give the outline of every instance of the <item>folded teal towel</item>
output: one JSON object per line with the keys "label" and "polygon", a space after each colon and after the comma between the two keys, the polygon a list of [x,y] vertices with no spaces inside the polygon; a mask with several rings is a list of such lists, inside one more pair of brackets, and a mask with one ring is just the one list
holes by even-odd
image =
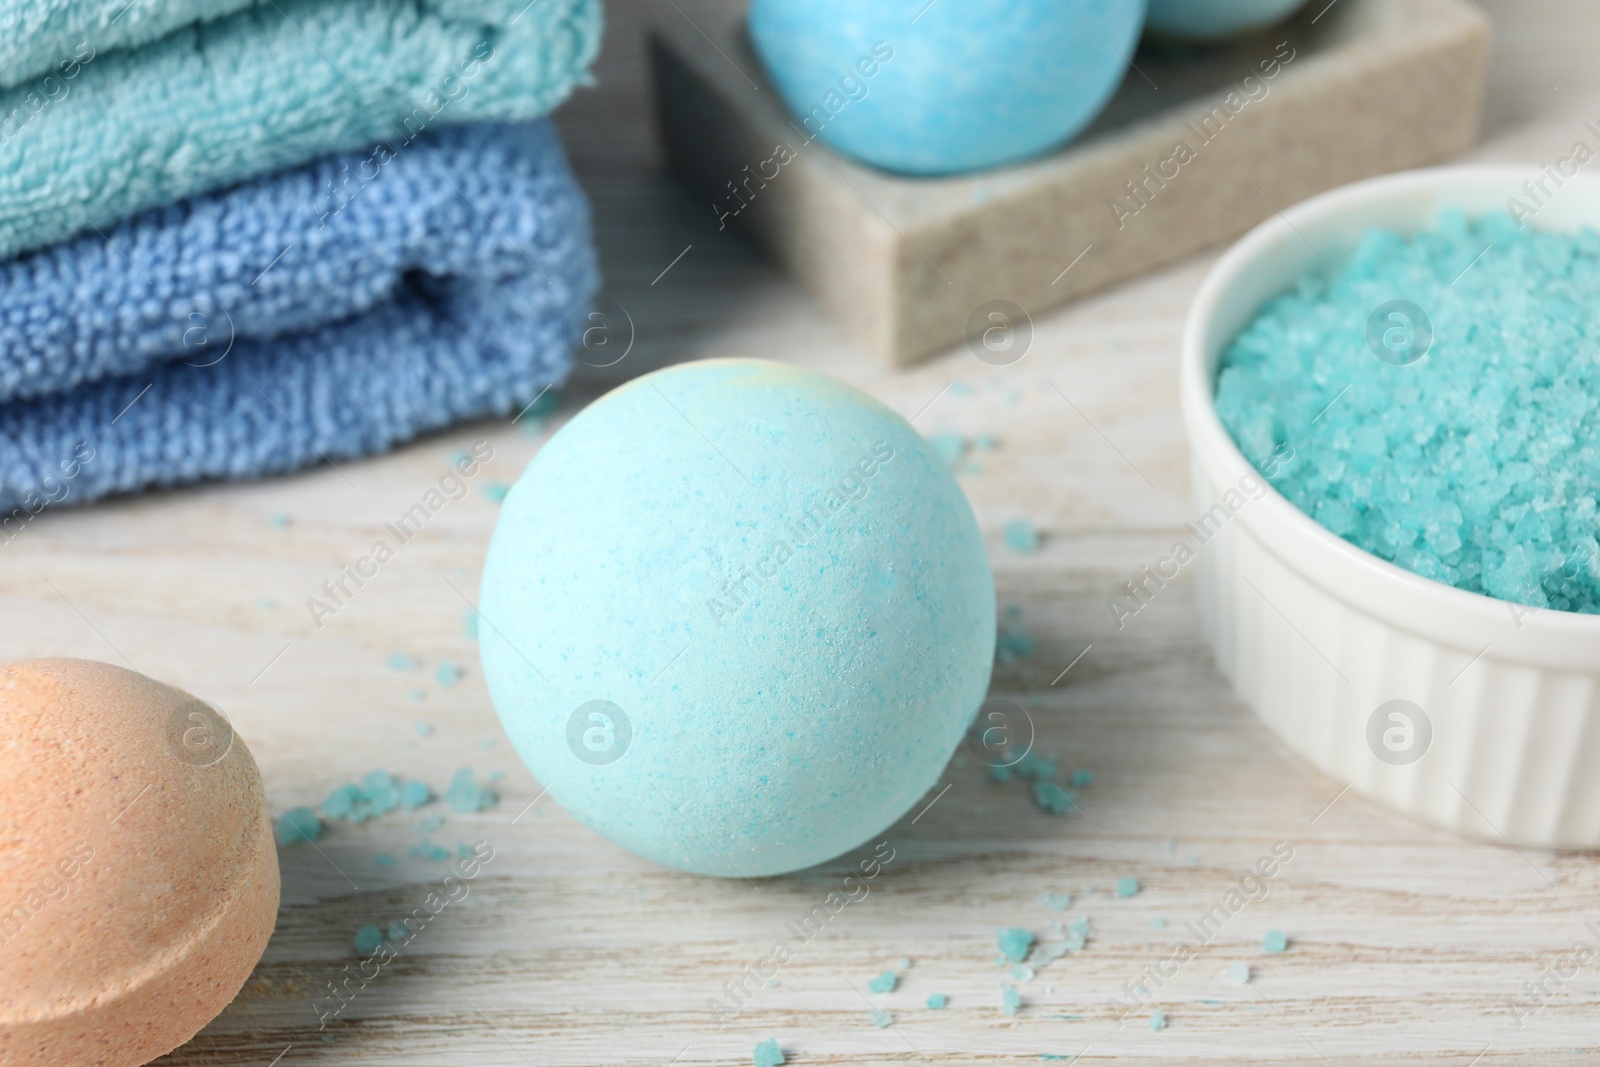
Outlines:
{"label": "folded teal towel", "polygon": [[341,151],[383,142],[399,151],[423,130],[470,121],[532,119],[548,112],[582,82],[598,47],[602,26],[598,0],[167,0],[0,0],[0,82],[11,86],[0,92],[0,259],[111,224],[137,212]]}

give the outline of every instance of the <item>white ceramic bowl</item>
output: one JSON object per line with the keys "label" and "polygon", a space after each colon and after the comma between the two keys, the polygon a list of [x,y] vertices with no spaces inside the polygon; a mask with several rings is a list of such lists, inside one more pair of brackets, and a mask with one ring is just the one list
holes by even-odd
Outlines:
{"label": "white ceramic bowl", "polygon": [[[1522,183],[1540,177],[1538,169],[1471,166],[1410,172],[1382,177],[1321,194],[1261,224],[1224,255],[1201,285],[1185,329],[1180,400],[1191,448],[1196,511],[1219,527],[1195,559],[1202,622],[1220,667],[1246,701],[1288,744],[1334,778],[1397,808],[1467,834],[1528,847],[1600,848],[1600,616],[1527,608],[1446,586],[1384,562],[1321,527],[1274,490],[1225,498],[1244,506],[1210,511],[1254,472],[1216,415],[1213,399],[1218,356],[1267,299],[1287,290],[1302,275],[1348,259],[1364,229],[1377,225],[1409,233],[1430,227],[1446,207],[1477,214],[1506,209],[1508,196],[1528,198]],[[1600,229],[1600,179],[1568,178],[1529,223],[1546,230]]]}

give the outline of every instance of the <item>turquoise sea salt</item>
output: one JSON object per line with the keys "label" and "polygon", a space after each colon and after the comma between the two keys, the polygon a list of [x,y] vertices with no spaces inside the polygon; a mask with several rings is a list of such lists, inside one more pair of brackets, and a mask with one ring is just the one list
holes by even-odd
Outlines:
{"label": "turquoise sea salt", "polygon": [[470,768],[461,768],[454,776],[446,793],[445,798],[450,807],[459,812],[470,813],[486,810],[494,806],[499,799],[493,790],[479,784]]}
{"label": "turquoise sea salt", "polygon": [[1035,650],[1035,640],[1025,623],[1022,608],[1018,605],[1012,604],[1005,607],[997,621],[996,657],[998,662],[1007,664],[1031,658]]}
{"label": "turquoise sea salt", "polygon": [[1040,895],[1040,903],[1051,910],[1059,912],[1065,911],[1072,901],[1072,896],[1070,892],[1055,894],[1048,891]]}
{"label": "turquoise sea salt", "polygon": [[1030,962],[1038,966],[1046,966],[1065,955],[1070,951],[1081,949],[1083,940],[1075,938],[1047,944],[1040,944],[1036,946],[1030,956]]}
{"label": "turquoise sea salt", "polygon": [[1600,471],[1600,233],[1544,234],[1497,213],[1470,220],[1460,212],[1445,212],[1433,230],[1408,239],[1382,229],[1367,232],[1348,263],[1322,268],[1264,306],[1223,353],[1216,395],[1217,412],[1241,450],[1287,499],[1326,528],[1363,549],[1410,571],[1467,590],[1534,607],[1600,614],[1600,551],[1597,503]]}
{"label": "turquoise sea salt", "polygon": [[1054,780],[1041,779],[1034,781],[1032,789],[1036,806],[1051,814],[1068,814],[1075,805],[1076,794],[1071,791],[1062,789]]}
{"label": "turquoise sea salt", "polygon": [[1006,522],[1002,532],[1005,543],[1014,553],[1026,555],[1038,553],[1041,543],[1041,538],[1037,528],[1030,519],[1020,518]]}
{"label": "turquoise sea salt", "polygon": [[284,812],[277,825],[277,839],[279,844],[287,846],[301,842],[314,842],[320,837],[322,826],[317,813],[309,807],[296,807]]}
{"label": "turquoise sea salt", "polygon": [[1019,963],[1026,958],[1034,943],[1034,934],[1025,928],[1011,927],[997,930],[997,941],[1000,951],[1006,960],[1012,963]]}
{"label": "turquoise sea salt", "polygon": [[400,805],[401,793],[400,782],[390,773],[380,769],[364,775],[360,783],[347,783],[339,787],[322,802],[321,812],[330,819],[342,819],[359,823],[395,810]]}
{"label": "turquoise sea salt", "polygon": [[383,929],[373,924],[366,924],[359,928],[353,940],[353,944],[357,951],[364,954],[373,952],[384,943]]}
{"label": "turquoise sea salt", "polygon": [[415,780],[409,780],[400,789],[400,804],[404,811],[412,811],[428,803],[432,798],[432,792],[426,784]]}
{"label": "turquoise sea salt", "polygon": [[936,454],[950,466],[954,467],[966,453],[968,445],[966,439],[958,433],[946,431],[934,434],[927,439]]}

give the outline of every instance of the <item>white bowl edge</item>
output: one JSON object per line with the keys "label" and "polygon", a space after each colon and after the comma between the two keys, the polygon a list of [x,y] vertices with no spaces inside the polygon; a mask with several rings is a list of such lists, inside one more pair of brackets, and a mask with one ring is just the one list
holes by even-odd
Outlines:
{"label": "white bowl edge", "polygon": [[[1478,836],[1550,847],[1600,847],[1600,786],[1590,786],[1600,768],[1600,616],[1521,607],[1426,579],[1373,556],[1320,526],[1271,488],[1240,509],[1200,554],[1198,595],[1203,622],[1224,672],[1263,719],[1323,770],[1405,810]],[[1373,179],[1319,195],[1263,223],[1222,256],[1201,285],[1186,324],[1181,365],[1181,406],[1191,447],[1197,508],[1208,509],[1253,469],[1214,412],[1213,387],[1219,354],[1264,302],[1311,270],[1346,259],[1365,230],[1375,225],[1415,233],[1451,206],[1474,214],[1499,209],[1539,172],[1534,168],[1470,166],[1408,172]],[[1413,700],[1433,717],[1433,750],[1411,765],[1390,766],[1367,749],[1364,720],[1382,703],[1395,698]],[[1532,223],[1542,229],[1600,228],[1600,179],[1573,178],[1542,208]]]}

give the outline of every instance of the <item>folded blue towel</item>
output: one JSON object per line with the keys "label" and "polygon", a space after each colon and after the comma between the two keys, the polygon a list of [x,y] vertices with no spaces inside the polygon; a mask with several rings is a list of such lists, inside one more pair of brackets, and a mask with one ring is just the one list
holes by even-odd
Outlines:
{"label": "folded blue towel", "polygon": [[530,124],[481,124],[431,132],[396,153],[385,147],[342,155],[136,216],[102,235],[90,234],[0,265],[0,504],[0,515],[58,498],[84,501],[110,493],[217,478],[246,478],[374,452],[453,421],[516,412],[566,375],[578,324],[599,283],[586,202],[571,174],[552,126],[543,120]]}
{"label": "folded blue towel", "polygon": [[0,0],[0,86],[0,161],[0,259],[112,224],[134,213],[382,139],[398,149],[425,129],[480,120],[531,120],[547,113],[583,80],[598,48],[601,26],[600,0]]}

